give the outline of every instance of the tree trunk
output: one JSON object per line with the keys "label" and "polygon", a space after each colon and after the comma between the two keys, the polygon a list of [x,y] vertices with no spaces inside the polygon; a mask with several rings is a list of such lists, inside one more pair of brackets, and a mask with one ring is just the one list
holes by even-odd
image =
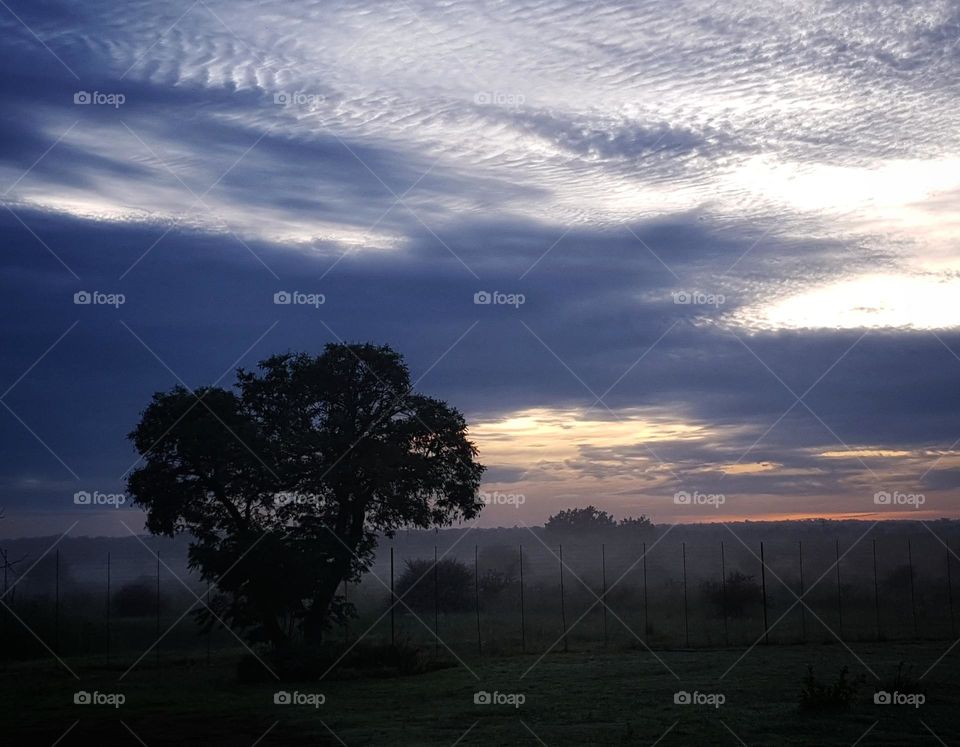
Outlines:
{"label": "tree trunk", "polygon": [[350,572],[354,555],[364,535],[366,501],[352,494],[343,497],[340,502],[340,509],[334,527],[329,529],[339,539],[336,557],[328,574],[322,579],[318,590],[315,594],[309,611],[304,622],[304,637],[307,642],[313,644],[321,643],[329,616],[330,607],[336,597],[337,589]]}
{"label": "tree trunk", "polygon": [[314,596],[310,609],[304,621],[304,635],[306,642],[316,645],[321,644],[329,616],[329,610],[335,598],[340,584],[349,571],[350,563],[349,557],[345,556],[342,560],[338,558],[333,565],[328,576],[322,582],[320,588]]}
{"label": "tree trunk", "polygon": [[274,649],[279,649],[284,647],[289,641],[289,637],[281,627],[275,615],[264,611],[261,615],[261,624],[263,625],[264,631],[271,644]]}

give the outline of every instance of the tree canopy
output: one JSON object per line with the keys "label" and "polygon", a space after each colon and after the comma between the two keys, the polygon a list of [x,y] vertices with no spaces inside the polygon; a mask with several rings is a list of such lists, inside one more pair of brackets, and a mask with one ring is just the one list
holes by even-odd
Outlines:
{"label": "tree canopy", "polygon": [[607,532],[616,529],[632,531],[643,531],[652,529],[654,525],[649,518],[642,514],[639,518],[627,517],[618,522],[607,512],[592,505],[565,509],[549,517],[545,524],[546,532],[557,535],[572,535]]}
{"label": "tree canopy", "polygon": [[206,387],[192,391],[183,386],[155,394],[130,437],[144,462],[129,477],[128,489],[135,503],[146,510],[148,530],[162,535],[191,532],[190,563],[223,592],[218,613],[228,622],[248,627],[277,645],[298,625],[309,639],[317,639],[331,620],[347,613],[337,589],[344,580],[356,580],[369,568],[378,533],[389,536],[399,527],[430,528],[476,517],[483,505],[477,494],[483,469],[460,412],[439,400],[413,392],[409,371],[400,354],[385,345],[328,343],[322,354],[286,353],[262,360],[255,371],[238,370],[234,388]]}

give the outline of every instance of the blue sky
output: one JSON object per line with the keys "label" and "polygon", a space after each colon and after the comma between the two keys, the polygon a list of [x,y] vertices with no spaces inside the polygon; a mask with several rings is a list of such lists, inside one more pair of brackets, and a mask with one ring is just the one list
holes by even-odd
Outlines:
{"label": "blue sky", "polygon": [[[466,413],[488,472],[484,491],[523,496],[522,504],[490,505],[483,524],[535,523],[560,508],[593,501],[618,515],[648,513],[661,522],[794,516],[955,516],[960,474],[960,254],[956,236],[960,220],[960,12],[953,3],[830,2],[447,3],[93,2],[10,2],[0,9],[5,74],[0,85],[0,223],[2,227],[0,469],[6,534],[58,532],[80,519],[79,533],[125,533],[116,513],[73,505],[76,490],[118,492],[137,457],[125,438],[153,392],[176,384],[230,383],[232,369],[283,349],[318,351],[333,340],[386,342],[405,354],[422,391],[446,398]],[[877,491],[924,496],[921,507],[877,505]],[[721,507],[677,504],[676,492],[723,494]],[[323,304],[276,304],[275,293],[292,292],[323,297]]]}

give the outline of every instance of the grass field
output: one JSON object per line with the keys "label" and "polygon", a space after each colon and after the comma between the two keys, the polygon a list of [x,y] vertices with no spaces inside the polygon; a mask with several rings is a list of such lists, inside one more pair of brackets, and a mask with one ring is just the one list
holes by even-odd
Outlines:
{"label": "grass field", "polygon": [[[19,745],[220,745],[536,745],[635,744],[862,745],[949,744],[960,741],[960,676],[955,649],[921,677],[948,649],[949,643],[890,644],[855,644],[860,661],[842,645],[758,646],[736,663],[746,649],[657,652],[656,656],[641,650],[554,653],[539,660],[537,655],[468,659],[425,674],[389,677],[346,672],[317,683],[238,685],[235,664],[241,652],[218,654],[208,667],[206,660],[168,657],[158,670],[149,656],[119,682],[126,666],[105,667],[102,660],[70,660],[79,681],[53,662],[13,663],[0,676],[4,718],[4,744]],[[832,682],[845,664],[853,677],[865,676],[852,708],[838,713],[808,713],[798,707],[801,682],[809,664],[823,681]],[[893,682],[900,661],[911,674],[910,690],[924,692],[927,700],[921,707],[873,704],[873,692],[905,684]],[[322,693],[326,701],[319,706],[274,704],[275,690]],[[722,706],[674,704],[674,692],[722,693],[726,701]],[[123,705],[75,705],[74,692],[123,693]],[[523,705],[474,703],[475,691],[523,694]]]}

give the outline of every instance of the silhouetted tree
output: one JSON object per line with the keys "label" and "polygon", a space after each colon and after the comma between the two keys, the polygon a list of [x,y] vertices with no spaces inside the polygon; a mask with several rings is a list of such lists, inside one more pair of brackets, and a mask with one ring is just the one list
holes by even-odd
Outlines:
{"label": "silhouetted tree", "polygon": [[619,521],[618,528],[628,531],[645,532],[653,529],[654,525],[649,517],[642,515],[639,517],[627,517]]}
{"label": "silhouetted tree", "polygon": [[579,534],[610,529],[616,526],[616,522],[610,514],[591,505],[584,507],[579,507],[563,510],[549,517],[545,524],[545,528],[548,532],[556,534]]}
{"label": "silhouetted tree", "polygon": [[130,436],[145,463],[131,474],[128,487],[136,504],[146,509],[148,530],[169,536],[188,530],[193,536],[188,561],[224,593],[221,614],[231,623],[249,627],[278,646],[286,641],[289,622],[301,625],[307,640],[317,641],[331,621],[347,611],[336,591],[344,580],[356,581],[370,566],[378,532],[391,537],[395,528],[443,526],[476,516],[484,504],[476,497],[482,471],[461,413],[441,401],[413,393],[409,372],[401,356],[388,347],[368,344],[328,344],[321,355],[283,354],[262,361],[255,372],[239,370],[234,390],[206,386],[193,392],[182,386],[155,395]]}

